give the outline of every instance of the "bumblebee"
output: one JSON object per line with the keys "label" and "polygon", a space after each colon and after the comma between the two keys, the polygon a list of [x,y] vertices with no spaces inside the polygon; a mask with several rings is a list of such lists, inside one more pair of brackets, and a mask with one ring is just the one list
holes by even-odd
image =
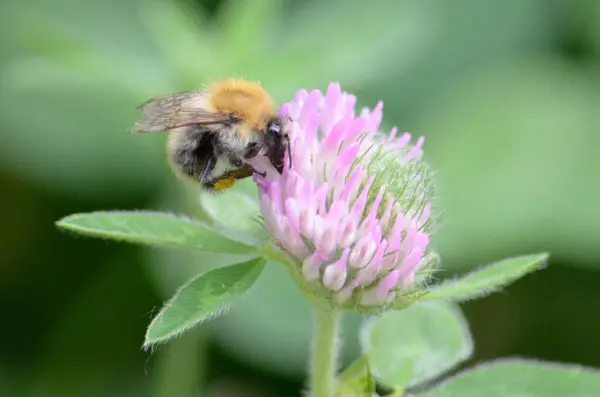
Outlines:
{"label": "bumblebee", "polygon": [[259,83],[238,79],[229,79],[215,82],[202,90],[176,93],[153,98],[138,107],[142,115],[129,132],[136,133],[148,133],[168,131],[167,153],[173,167],[178,174],[196,181],[209,191],[219,191],[230,188],[237,180],[252,176],[255,171],[247,161],[260,154],[264,154],[278,171],[282,172],[285,149],[290,146],[285,127],[285,120],[277,114],[271,97]]}

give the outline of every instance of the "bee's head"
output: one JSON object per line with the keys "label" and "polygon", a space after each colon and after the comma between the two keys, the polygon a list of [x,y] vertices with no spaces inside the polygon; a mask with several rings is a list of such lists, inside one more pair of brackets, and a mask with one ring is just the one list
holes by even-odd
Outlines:
{"label": "bee's head", "polygon": [[284,131],[283,123],[280,117],[273,117],[267,124],[265,129],[265,133],[269,136],[269,139],[274,140],[283,139],[284,135],[288,135]]}
{"label": "bee's head", "polygon": [[266,136],[267,148],[267,156],[275,168],[281,173],[283,168],[283,160],[286,148],[287,149],[289,158],[290,168],[291,166],[291,153],[290,144],[287,131],[285,127],[284,121],[279,115],[269,120],[266,125],[264,132]]}

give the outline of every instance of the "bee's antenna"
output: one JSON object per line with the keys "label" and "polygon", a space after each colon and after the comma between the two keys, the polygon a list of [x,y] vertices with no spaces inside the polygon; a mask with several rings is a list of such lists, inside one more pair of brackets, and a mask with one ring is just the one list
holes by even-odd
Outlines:
{"label": "bee's antenna", "polygon": [[288,139],[288,141],[287,146],[289,161],[289,167],[291,170],[292,164],[291,147],[291,145]]}

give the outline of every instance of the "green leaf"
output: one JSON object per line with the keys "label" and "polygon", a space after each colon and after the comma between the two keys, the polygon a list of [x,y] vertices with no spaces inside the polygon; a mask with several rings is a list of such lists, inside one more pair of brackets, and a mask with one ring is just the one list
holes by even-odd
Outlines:
{"label": "green leaf", "polygon": [[241,254],[253,252],[254,248],[223,236],[206,224],[187,218],[179,217],[166,213],[141,211],[137,212],[121,211],[107,211],[71,215],[56,222],[59,227],[72,231],[97,237],[143,244],[164,246],[176,248],[206,251],[231,254]]}
{"label": "green leaf", "polygon": [[505,359],[481,365],[446,380],[435,388],[418,396],[425,397],[477,397],[481,396],[490,397],[596,397],[600,389],[600,370],[574,365],[537,362],[532,360]]}
{"label": "green leaf", "polygon": [[347,367],[339,376],[336,397],[372,396],[375,391],[375,383],[371,375],[370,366],[367,356],[362,356]]}
{"label": "green leaf", "polygon": [[259,214],[258,202],[245,193],[233,189],[225,195],[218,195],[220,196],[206,194],[200,195],[200,202],[205,212],[215,223],[215,227],[220,228],[221,226],[227,230],[239,232],[240,233],[230,233],[250,245],[259,245],[268,237],[259,221]]}
{"label": "green leaf", "polygon": [[404,310],[387,312],[380,317],[373,319],[366,323],[362,331],[361,340],[364,353],[369,357],[373,375],[386,385],[397,390],[404,390],[409,386],[431,379],[449,370],[459,363],[469,358],[472,353],[473,347],[467,324],[460,311],[456,306],[445,302],[425,302],[416,304]]}
{"label": "green leaf", "polygon": [[180,334],[188,329],[205,320],[219,315],[227,309],[229,305],[243,296],[246,292],[256,281],[263,271],[265,260],[261,258],[256,258],[245,262],[212,270],[197,276],[181,287],[150,324],[146,334],[144,346],[149,347],[155,344],[166,341]]}
{"label": "green leaf", "polygon": [[511,258],[496,262],[492,264],[470,273],[459,279],[444,282],[432,288],[423,298],[424,300],[441,299],[450,299],[456,301],[462,301],[477,298],[492,293],[529,273],[540,268],[547,261],[549,254],[545,253],[535,254]]}

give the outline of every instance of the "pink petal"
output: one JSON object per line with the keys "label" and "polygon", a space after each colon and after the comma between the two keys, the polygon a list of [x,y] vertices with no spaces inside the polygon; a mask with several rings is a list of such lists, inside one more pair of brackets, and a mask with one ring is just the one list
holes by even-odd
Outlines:
{"label": "pink petal", "polygon": [[360,270],[358,274],[358,278],[360,279],[361,285],[366,286],[372,283],[377,277],[381,268],[384,253],[387,247],[387,241],[383,240],[379,245],[369,264],[364,268]]}
{"label": "pink petal", "polygon": [[370,235],[361,238],[352,250],[350,254],[349,261],[349,265],[354,268],[361,268],[367,265],[371,259],[377,247],[376,243]]}
{"label": "pink petal", "polygon": [[292,198],[288,198],[285,203],[285,212],[288,222],[292,227],[296,231],[300,231],[299,220],[300,208],[298,203],[296,199]]}
{"label": "pink petal", "polygon": [[339,246],[345,248],[350,246],[354,242],[356,234],[357,220],[353,217],[348,215],[343,218],[340,225],[338,237],[339,242]]}
{"label": "pink petal", "polygon": [[375,177],[371,174],[368,178],[366,183],[361,193],[355,203],[351,211],[354,216],[358,218],[362,218],[362,215],[365,208],[368,195],[370,189],[372,185]]}
{"label": "pink petal", "polygon": [[388,228],[393,206],[394,205],[394,201],[393,197],[389,197],[387,201],[385,210],[384,211],[380,219],[380,225],[383,230],[385,230]]}
{"label": "pink petal", "polygon": [[402,233],[404,229],[405,225],[405,216],[401,213],[397,213],[396,219],[390,232],[389,242],[390,240],[389,248],[390,252],[396,251],[400,248],[402,241]]}
{"label": "pink petal", "polygon": [[302,266],[302,271],[304,278],[308,281],[313,281],[319,278],[319,271],[320,265],[323,260],[321,256],[317,253],[316,253],[304,259]]}
{"label": "pink petal", "polygon": [[400,273],[398,270],[394,270],[385,277],[374,287],[367,291],[365,291],[361,297],[361,304],[368,306],[377,306],[386,303],[388,299],[390,291],[395,287],[400,279]]}
{"label": "pink petal", "polygon": [[416,268],[422,258],[423,248],[419,247],[415,247],[407,256],[399,267],[400,273],[403,278],[414,272]]}
{"label": "pink petal", "polygon": [[411,159],[417,157],[418,157],[422,154],[422,150],[421,148],[424,141],[424,137],[419,137],[416,144],[415,145],[406,156],[407,159]]}
{"label": "pink petal", "polygon": [[349,254],[350,249],[345,249],[342,254],[339,260],[332,264],[326,267],[323,277],[323,284],[328,288],[334,291],[339,291],[344,285],[347,276],[346,270],[347,262]]}
{"label": "pink petal", "polygon": [[337,223],[328,222],[324,222],[323,231],[319,239],[315,241],[318,251],[324,254],[329,256],[334,251],[336,247],[338,242],[337,237]]}

